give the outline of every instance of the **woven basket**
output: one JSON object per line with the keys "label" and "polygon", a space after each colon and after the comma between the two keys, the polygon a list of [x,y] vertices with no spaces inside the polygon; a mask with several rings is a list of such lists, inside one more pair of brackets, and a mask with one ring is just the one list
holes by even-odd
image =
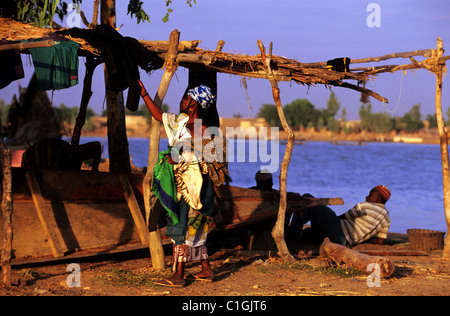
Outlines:
{"label": "woven basket", "polygon": [[413,250],[426,251],[441,250],[444,246],[444,232],[437,231],[433,230],[421,229],[408,229],[407,232],[411,249]]}

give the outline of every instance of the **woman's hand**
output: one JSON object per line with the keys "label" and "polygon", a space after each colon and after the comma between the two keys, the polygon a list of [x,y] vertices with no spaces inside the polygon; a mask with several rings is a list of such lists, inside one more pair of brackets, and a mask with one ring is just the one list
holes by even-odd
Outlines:
{"label": "woman's hand", "polygon": [[162,122],[162,115],[163,113],[161,109],[154,102],[149,95],[145,88],[143,83],[139,80],[138,81],[138,82],[141,87],[141,96],[148,109],[152,115],[157,121]]}
{"label": "woman's hand", "polygon": [[143,81],[138,80],[138,82],[141,87],[141,97],[147,94],[148,94],[144,85],[142,82]]}
{"label": "woman's hand", "polygon": [[166,155],[167,160],[169,163],[170,164],[176,164],[176,163],[172,158],[170,154],[166,154],[165,157]]}

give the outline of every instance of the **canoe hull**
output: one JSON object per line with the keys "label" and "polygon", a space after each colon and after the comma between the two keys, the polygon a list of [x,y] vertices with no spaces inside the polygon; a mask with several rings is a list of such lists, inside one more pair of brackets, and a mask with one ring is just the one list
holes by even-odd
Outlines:
{"label": "canoe hull", "polygon": [[[108,253],[148,247],[142,240],[126,199],[120,179],[124,174],[105,173],[88,171],[53,170],[13,168],[13,263],[43,261],[96,254]],[[215,188],[216,217],[211,233],[230,229],[264,221],[276,219],[279,203],[279,191],[267,192],[223,185]],[[53,234],[50,238],[43,228],[42,221],[37,212],[38,205],[34,199],[25,175],[27,171],[33,171],[44,201],[42,208],[47,211],[46,223]],[[128,179],[140,210],[140,216],[145,217],[142,183],[144,176],[139,174],[128,174]],[[288,213],[301,210],[302,200],[299,194],[289,193]],[[49,239],[60,246],[62,255],[54,255]],[[163,229],[163,243],[170,242],[164,235]]]}

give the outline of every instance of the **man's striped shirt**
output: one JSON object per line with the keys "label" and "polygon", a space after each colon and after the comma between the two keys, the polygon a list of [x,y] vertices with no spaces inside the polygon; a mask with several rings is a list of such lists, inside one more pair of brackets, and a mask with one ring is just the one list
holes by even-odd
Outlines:
{"label": "man's striped shirt", "polygon": [[361,243],[373,237],[387,238],[387,234],[389,229],[390,223],[389,213],[384,204],[367,202],[363,202],[356,205],[344,214],[346,216],[341,216],[340,219],[341,226],[345,236],[350,245]]}

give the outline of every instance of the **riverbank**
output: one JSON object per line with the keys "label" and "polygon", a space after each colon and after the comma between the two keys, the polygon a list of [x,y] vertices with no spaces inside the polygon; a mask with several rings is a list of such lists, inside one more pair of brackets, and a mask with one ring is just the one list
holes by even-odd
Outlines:
{"label": "riverbank", "polygon": [[[318,141],[333,142],[337,143],[342,142],[352,142],[361,144],[365,142],[399,142],[421,144],[439,144],[439,136],[437,130],[430,129],[415,133],[374,133],[370,132],[350,133],[334,133],[326,130],[320,131],[316,131],[312,129],[304,129],[302,130],[294,131],[295,139],[297,143],[304,141]],[[233,129],[233,135],[228,135],[234,137],[236,130],[240,129],[240,133],[237,133],[237,137],[245,137],[256,138],[260,135],[257,133],[262,131],[266,134],[260,136],[263,138],[268,137],[275,137],[269,134],[270,129],[263,119],[251,119],[223,118],[221,125],[222,132],[227,137],[227,127]],[[150,129],[144,117],[138,116],[126,116],[126,122],[127,136],[130,138],[149,138]],[[92,117],[91,130],[83,130],[82,136],[91,137],[107,137],[107,126],[105,117]],[[286,141],[288,137],[285,131],[280,129],[278,135],[278,139],[282,141]],[[161,137],[165,138],[166,136],[164,128],[161,125]],[[268,129],[267,133],[261,129],[262,126]],[[249,127],[255,128],[255,134]]]}
{"label": "riverbank", "polygon": [[[450,261],[441,259],[443,251],[435,251],[412,256],[398,255],[409,249],[409,244],[403,235],[391,234],[390,243],[384,246],[365,244],[353,248],[359,251],[389,251],[394,254],[387,257],[395,263],[395,272],[391,277],[380,279],[376,286],[371,286],[375,280],[369,278],[367,274],[355,270],[345,265],[331,267],[327,261],[317,254],[319,245],[288,242],[289,249],[297,261],[288,263],[281,260],[273,247],[267,247],[262,250],[244,250],[238,245],[233,249],[221,249],[210,252],[210,260],[216,276],[213,282],[189,281],[184,288],[169,288],[156,285],[154,281],[170,275],[171,249],[166,249],[166,258],[167,268],[161,272],[153,270],[147,250],[143,250],[110,256],[91,258],[78,261],[81,270],[79,287],[69,287],[67,283],[69,262],[60,262],[56,264],[19,266],[13,266],[13,286],[9,288],[0,288],[0,295],[5,296],[179,296],[196,300],[196,297],[221,296],[255,296],[259,297],[272,296],[450,296]],[[199,263],[188,263],[187,273],[197,273],[201,268]]]}

